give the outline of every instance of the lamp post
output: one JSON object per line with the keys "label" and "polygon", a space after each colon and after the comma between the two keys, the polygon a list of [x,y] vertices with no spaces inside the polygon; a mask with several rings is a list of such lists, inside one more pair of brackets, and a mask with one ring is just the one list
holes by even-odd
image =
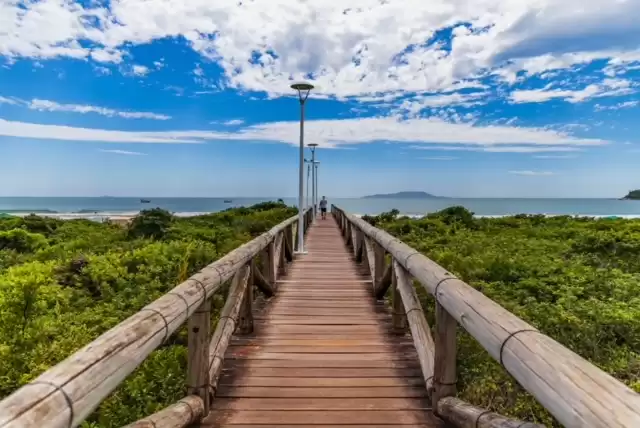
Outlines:
{"label": "lamp post", "polygon": [[317,204],[316,183],[316,179],[315,158],[315,150],[318,145],[317,143],[311,143],[307,145],[311,150],[312,158],[311,156],[312,179],[312,204],[314,222],[317,215]]}
{"label": "lamp post", "polygon": [[306,206],[308,209],[310,205],[309,200],[309,192],[310,194],[309,187],[309,181],[311,170],[311,164],[307,164],[307,174],[306,193]]}
{"label": "lamp post", "polygon": [[318,172],[318,167],[320,163],[320,161],[314,161],[314,169],[315,175],[314,173],[315,178],[315,182],[314,193],[316,199],[313,203],[317,206],[319,196],[318,195],[318,177],[319,179]]}
{"label": "lamp post", "polygon": [[304,175],[304,104],[314,86],[309,83],[302,82],[292,84],[290,87],[298,92],[300,107],[300,134],[299,157],[299,189],[298,206],[299,210],[298,217],[298,239],[297,252],[301,254],[305,254],[304,247],[304,210],[303,206],[304,198],[304,186],[303,188]]}

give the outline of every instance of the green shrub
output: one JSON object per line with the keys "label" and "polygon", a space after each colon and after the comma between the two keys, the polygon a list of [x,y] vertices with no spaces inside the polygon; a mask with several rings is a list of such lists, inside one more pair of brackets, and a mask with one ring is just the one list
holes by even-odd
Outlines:
{"label": "green shrub", "polygon": [[173,221],[173,215],[167,211],[159,208],[155,208],[148,210],[143,210],[140,214],[135,217],[129,226],[128,231],[129,237],[136,238],[148,238],[159,239],[164,237]]}
{"label": "green shrub", "polygon": [[32,233],[22,229],[13,229],[6,231],[0,231],[0,250],[13,250],[19,253],[30,253],[47,246],[47,239],[42,234]]}

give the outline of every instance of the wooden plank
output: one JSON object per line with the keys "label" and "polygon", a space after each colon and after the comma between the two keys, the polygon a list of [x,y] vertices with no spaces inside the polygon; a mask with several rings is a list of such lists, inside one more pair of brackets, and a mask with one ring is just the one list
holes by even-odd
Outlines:
{"label": "wooden plank", "polygon": [[319,410],[325,410],[329,411],[334,410],[369,410],[373,409],[378,410],[430,410],[428,401],[420,398],[352,398],[348,399],[340,398],[291,398],[284,400],[280,398],[245,398],[241,400],[225,398],[219,398],[213,404],[213,409],[220,410],[266,410],[270,411],[281,410],[306,410],[310,411]]}
{"label": "wooden plank", "polygon": [[[253,424],[249,425],[243,424],[234,424],[230,425],[225,423],[220,424],[216,424],[214,428],[282,428],[282,425],[278,424]],[[430,428],[443,427],[437,420],[432,423],[424,424],[407,424],[401,426],[404,428]],[[368,424],[364,425],[357,425],[351,424],[348,428],[389,428],[389,425]],[[320,424],[314,424],[312,428],[336,428],[335,424],[330,425]],[[309,428],[309,424],[299,425],[296,424],[292,425],[287,425],[287,428]],[[208,424],[200,426],[203,428],[213,427],[213,425]]]}
{"label": "wooden plank", "polygon": [[412,369],[419,368],[418,363],[414,360],[409,359],[392,361],[393,360],[307,360],[277,359],[230,359],[225,361],[225,368],[242,368],[246,367],[255,368],[291,368],[338,369],[342,368],[347,369],[372,369]]}
{"label": "wooden plank", "polygon": [[277,412],[265,411],[237,410],[221,410],[212,414],[208,420],[211,424],[254,424],[259,423],[289,425],[294,424],[335,424],[339,425],[364,424],[375,422],[381,424],[390,424],[395,425],[428,423],[432,420],[424,410],[368,410],[350,411],[344,410],[328,411],[281,411]]}
{"label": "wooden plank", "polygon": [[268,318],[258,317],[257,320],[267,320],[273,325],[280,325],[284,324],[291,325],[378,325],[378,319],[356,318],[355,317],[348,319],[337,319],[330,317],[322,317],[324,319],[295,317],[280,318]]}
{"label": "wooden plank", "polygon": [[311,377],[257,377],[251,376],[229,377],[221,376],[219,385],[249,386],[262,387],[303,387],[326,388],[359,387],[385,387],[418,386],[423,385],[423,381],[421,377],[402,377],[358,378],[330,377],[325,378]]}
{"label": "wooden plank", "polygon": [[427,391],[422,387],[362,387],[330,388],[270,387],[240,387],[221,385],[217,390],[216,397],[237,398],[414,398],[427,397]]}
{"label": "wooden plank", "polygon": [[[273,346],[269,345],[251,346],[245,345],[235,346],[237,345],[230,346],[227,352],[228,355],[248,355],[254,352],[286,353],[303,354],[327,353],[336,354],[377,354],[385,352],[392,352],[396,351],[410,353],[413,349],[413,344],[408,345],[396,345],[390,346],[386,345],[368,346],[352,346],[330,347],[317,347],[317,348],[306,346]],[[361,355],[360,357],[368,358],[368,355]]]}
{"label": "wooden plank", "polygon": [[262,351],[251,351],[245,354],[239,352],[227,353],[225,358],[242,359],[258,359],[281,360],[334,361],[360,361],[365,358],[371,361],[400,361],[413,360],[417,357],[415,353],[408,353],[392,352],[384,353],[378,352],[365,355],[361,353],[322,353],[318,352],[314,353],[273,352]]}
{"label": "wooden plank", "polygon": [[255,368],[241,365],[236,368],[223,368],[223,373],[235,376],[255,376],[281,378],[279,377],[318,378],[336,377],[345,378],[400,378],[421,376],[420,368],[346,368],[342,367],[336,368],[306,368],[284,367],[257,367]]}

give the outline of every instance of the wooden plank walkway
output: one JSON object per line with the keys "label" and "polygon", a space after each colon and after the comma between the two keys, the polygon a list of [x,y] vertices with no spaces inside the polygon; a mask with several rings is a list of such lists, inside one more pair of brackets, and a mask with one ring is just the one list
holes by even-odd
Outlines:
{"label": "wooden plank walkway", "polygon": [[201,427],[262,428],[286,426],[291,428],[307,426],[319,427],[338,426],[363,427],[402,426],[416,428],[440,427],[441,423],[432,415],[413,342],[408,335],[400,336],[392,334],[390,311],[381,303],[376,303],[371,294],[371,277],[357,265],[345,244],[335,220],[328,215],[326,220],[318,219],[307,235],[306,255],[297,257],[286,276],[279,280],[276,297],[255,318],[255,333],[247,336],[234,336],[226,355],[222,373],[210,416],[202,423]]}

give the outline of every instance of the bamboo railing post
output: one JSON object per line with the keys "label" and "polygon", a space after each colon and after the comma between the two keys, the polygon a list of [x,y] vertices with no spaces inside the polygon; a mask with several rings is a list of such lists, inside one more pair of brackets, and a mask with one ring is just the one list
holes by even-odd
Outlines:
{"label": "bamboo railing post", "polygon": [[283,233],[281,248],[279,254],[276,255],[279,259],[278,277],[286,274],[287,270],[286,245],[286,234]]}
{"label": "bamboo railing post", "polygon": [[[255,263],[251,263],[249,269],[249,276],[248,280],[238,315],[238,321],[237,332],[241,335],[251,334],[253,331],[253,305],[255,273]],[[238,277],[238,280],[242,280],[238,274],[234,279],[234,282]]]}
{"label": "bamboo railing post", "polygon": [[209,413],[210,399],[209,387],[210,383],[209,378],[209,343],[211,334],[210,330],[211,320],[211,299],[206,299],[196,311],[188,320],[188,354],[187,377],[187,395],[196,395],[202,399],[205,417]]}
{"label": "bamboo railing post", "polygon": [[382,281],[385,271],[385,249],[376,242],[374,240],[372,243],[374,254],[374,277],[372,278],[374,286],[374,294],[376,294]]}
{"label": "bamboo railing post", "polygon": [[293,261],[293,241],[293,227],[294,226],[290,225],[284,229],[285,237],[284,239],[286,243],[287,261],[290,261],[289,262]]}
{"label": "bamboo railing post", "polygon": [[276,282],[276,276],[277,274],[275,264],[275,241],[271,241],[268,245],[263,252],[262,257],[262,271],[263,275],[271,285],[275,292]]}
{"label": "bamboo railing post", "polygon": [[392,303],[392,327],[395,334],[403,334],[406,332],[407,322],[406,314],[399,289],[398,290],[397,277],[394,271],[394,264],[392,260],[391,265],[391,271]]}
{"label": "bamboo railing post", "polygon": [[432,402],[433,409],[437,409],[437,403],[442,398],[450,396],[455,396],[456,392],[457,373],[456,372],[456,339],[457,321],[436,301],[435,357]]}

